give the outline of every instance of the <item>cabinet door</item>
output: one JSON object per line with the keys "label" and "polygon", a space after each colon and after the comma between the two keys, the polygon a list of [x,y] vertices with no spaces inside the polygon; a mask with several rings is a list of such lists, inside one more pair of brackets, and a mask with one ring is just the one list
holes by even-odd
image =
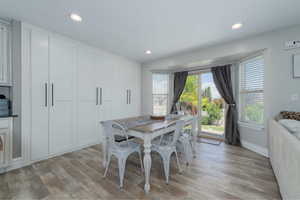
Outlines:
{"label": "cabinet door", "polygon": [[130,64],[122,66],[122,70],[121,68],[122,73],[119,74],[122,86],[121,87],[121,94],[122,100],[121,104],[123,105],[122,111],[124,112],[124,117],[133,117],[138,115],[137,108],[139,106],[138,102],[138,98],[139,92],[137,88],[138,88],[138,81],[139,75],[137,72],[137,67],[133,66],[130,62]]}
{"label": "cabinet door", "polygon": [[1,126],[0,132],[0,136],[2,143],[2,151],[0,151],[0,172],[2,167],[7,167],[11,158],[11,153],[10,148],[11,150],[10,143],[11,145],[10,139],[11,141],[10,133],[10,129],[9,131],[8,127],[2,128]]}
{"label": "cabinet door", "polygon": [[44,158],[48,155],[49,151],[48,140],[48,117],[49,95],[48,70],[48,34],[41,31],[36,30],[32,30],[31,33],[31,94],[32,104],[31,110],[32,116],[31,125],[32,129],[31,136],[31,159],[36,160]]}
{"label": "cabinet door", "polygon": [[74,101],[75,67],[76,69],[75,61],[76,51],[75,46],[73,43],[61,38],[57,38],[54,36],[50,38],[50,69],[49,67],[50,74],[50,102],[49,134],[50,154],[54,154],[62,152],[69,150],[73,147],[74,141]]}
{"label": "cabinet door", "polygon": [[8,62],[9,60],[9,48],[8,31],[7,26],[3,25],[0,22],[0,84],[3,85],[10,85],[10,63]]}
{"label": "cabinet door", "polygon": [[130,89],[129,100],[130,98],[129,107],[129,111],[131,116],[136,116],[140,115],[141,105],[141,72],[139,67],[133,67],[131,72],[130,79]]}
{"label": "cabinet door", "polygon": [[125,118],[130,116],[129,113],[128,94],[129,84],[129,74],[130,72],[128,71],[126,63],[116,63],[116,75],[115,73],[116,79],[116,84],[115,88],[116,92],[117,93],[115,98],[113,98],[113,109],[115,109],[114,113],[115,112],[117,116],[116,118]]}
{"label": "cabinet door", "polygon": [[98,52],[96,59],[96,67],[95,71],[96,79],[96,83],[99,88],[102,88],[102,100],[105,101],[111,101],[114,96],[114,92],[116,88],[115,66],[113,59],[109,55],[102,53]]}
{"label": "cabinet door", "polygon": [[78,51],[78,102],[78,126],[77,131],[78,129],[78,135],[77,139],[78,141],[78,145],[82,146],[94,143],[100,139],[100,135],[97,131],[97,107],[99,102],[97,89],[96,84],[96,80],[97,74],[95,73],[97,65],[97,55],[91,50],[84,47],[80,47]]}

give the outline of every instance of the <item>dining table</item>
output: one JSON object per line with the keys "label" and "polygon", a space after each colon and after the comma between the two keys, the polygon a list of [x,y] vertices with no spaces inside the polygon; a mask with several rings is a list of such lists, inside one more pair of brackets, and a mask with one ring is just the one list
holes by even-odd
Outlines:
{"label": "dining table", "polygon": [[[151,148],[153,139],[154,139],[163,135],[171,132],[175,130],[175,126],[168,126],[175,120],[183,120],[186,126],[191,126],[193,155],[196,156],[195,145],[196,147],[197,135],[198,135],[196,129],[197,121],[198,117],[191,115],[180,115],[170,118],[161,119],[157,120],[158,119],[153,119],[149,116],[140,116],[120,119],[112,120],[120,124],[126,128],[126,135],[141,139],[143,141],[144,153],[143,161],[144,165],[145,181],[144,189],[147,194],[150,190],[150,172],[152,163],[151,154]],[[104,140],[103,141],[103,166],[106,166],[107,158],[107,148],[109,136],[105,130],[103,136]]]}

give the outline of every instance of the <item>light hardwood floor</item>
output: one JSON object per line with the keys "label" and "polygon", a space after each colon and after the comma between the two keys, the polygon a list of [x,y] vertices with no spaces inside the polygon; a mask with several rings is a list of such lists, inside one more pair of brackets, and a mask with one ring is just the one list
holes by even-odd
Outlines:
{"label": "light hardwood floor", "polygon": [[143,176],[139,167],[138,155],[131,155],[128,160],[125,174],[124,189],[121,191],[118,186],[118,176],[117,163],[115,159],[112,160],[112,165],[106,178],[102,178],[104,170],[101,164],[102,153],[100,144],[95,146],[37,163],[27,167],[9,172],[0,176],[0,199],[112,199],[198,199],[281,199],[276,181],[268,159],[257,154],[244,149],[223,144],[217,146],[201,143],[197,143],[197,157],[189,167],[185,167],[183,173],[179,175],[174,158],[171,167],[170,183],[166,186],[165,182],[161,160],[158,154],[152,154],[151,187],[150,194],[145,195],[143,190],[144,184]]}

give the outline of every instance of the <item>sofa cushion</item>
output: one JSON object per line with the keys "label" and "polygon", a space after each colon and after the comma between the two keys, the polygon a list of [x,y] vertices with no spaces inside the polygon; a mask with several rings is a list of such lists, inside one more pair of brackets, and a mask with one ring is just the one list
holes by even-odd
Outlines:
{"label": "sofa cushion", "polygon": [[278,122],[286,128],[292,133],[296,133],[300,132],[300,121],[288,119],[282,119],[278,121]]}
{"label": "sofa cushion", "polygon": [[283,120],[284,119],[289,119],[296,120],[300,121],[300,112],[285,111],[281,111],[283,112],[280,112],[280,114]]}

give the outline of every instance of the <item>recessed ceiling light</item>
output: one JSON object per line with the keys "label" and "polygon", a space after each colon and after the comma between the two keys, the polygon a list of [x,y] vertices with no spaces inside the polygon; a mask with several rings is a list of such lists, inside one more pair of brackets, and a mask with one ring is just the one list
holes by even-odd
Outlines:
{"label": "recessed ceiling light", "polygon": [[80,22],[82,21],[82,17],[79,15],[75,13],[71,13],[70,16],[70,17],[73,21]]}
{"label": "recessed ceiling light", "polygon": [[147,50],[146,49],[145,54],[149,54],[147,55],[152,54],[151,50]]}
{"label": "recessed ceiling light", "polygon": [[233,24],[232,27],[233,30],[238,29],[239,29],[244,25],[241,23],[235,23],[237,24]]}

